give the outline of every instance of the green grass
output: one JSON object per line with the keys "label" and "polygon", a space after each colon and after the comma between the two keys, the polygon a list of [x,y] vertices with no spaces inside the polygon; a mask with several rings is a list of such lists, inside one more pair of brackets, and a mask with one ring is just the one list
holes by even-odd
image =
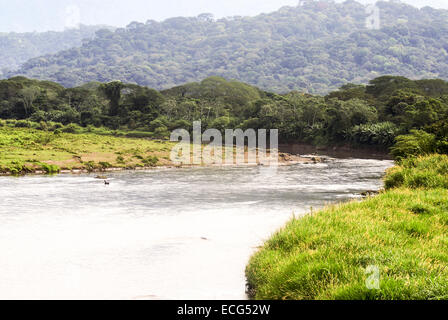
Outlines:
{"label": "green grass", "polygon": [[385,188],[388,189],[399,187],[418,188],[448,188],[448,156],[444,155],[434,155],[430,156],[414,157],[400,161],[399,165],[389,170],[389,171],[385,179]]}
{"label": "green grass", "polygon": [[120,137],[96,133],[81,133],[77,134],[64,132],[56,132],[46,131],[24,127],[12,127],[2,126],[0,130],[0,173],[24,174],[29,172],[42,171],[49,173],[55,173],[61,170],[83,169],[92,170],[114,167],[130,168],[172,164],[168,159],[172,146],[171,142],[136,138]]}
{"label": "green grass", "polygon": [[[385,179],[386,183],[393,180],[390,175],[403,171],[404,182],[389,183],[388,190],[377,196],[365,200],[331,206],[317,213],[290,221],[285,228],[276,233],[251,259],[246,271],[248,281],[254,298],[259,299],[394,299],[448,299],[448,189],[440,187],[440,181],[446,181],[448,157],[435,155],[406,161],[390,171]],[[379,289],[369,289],[366,283],[369,276],[366,272],[367,266],[377,266],[380,276]],[[436,173],[439,178],[421,183],[415,183],[421,175],[427,177]]]}
{"label": "green grass", "polygon": [[[92,127],[82,128],[76,125],[63,126],[57,123],[36,123],[24,120],[0,120],[0,174],[11,174],[16,175],[36,172],[55,173],[65,170],[83,169],[91,171],[112,168],[123,168],[152,167],[167,165],[179,165],[179,163],[173,163],[170,156],[173,146],[178,144],[164,140],[154,140],[151,133],[114,131],[103,128],[96,128]],[[223,146],[223,160],[226,153]],[[194,160],[191,153],[190,161]],[[279,161],[283,161],[280,156]],[[206,164],[205,160],[202,164]]]}

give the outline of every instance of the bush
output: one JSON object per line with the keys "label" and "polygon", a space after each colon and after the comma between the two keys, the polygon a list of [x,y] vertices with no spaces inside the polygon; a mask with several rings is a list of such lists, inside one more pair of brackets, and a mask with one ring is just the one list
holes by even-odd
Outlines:
{"label": "bush", "polygon": [[40,121],[39,125],[39,129],[44,131],[48,131],[49,127],[48,124],[44,121]]}
{"label": "bush", "polygon": [[126,132],[125,136],[131,138],[152,138],[153,136],[154,135],[150,132],[149,132],[132,131],[127,133]]}
{"label": "bush", "polygon": [[36,135],[37,137],[33,140],[38,144],[47,145],[55,139],[55,135],[52,133],[43,132],[38,135]]}
{"label": "bush", "polygon": [[421,130],[411,130],[411,133],[407,135],[401,135],[396,138],[396,143],[391,149],[391,153],[395,159],[400,160],[412,156],[416,156],[432,154],[437,152],[437,140],[435,135],[426,132]]}
{"label": "bush", "polygon": [[100,169],[100,166],[98,165],[93,161],[89,161],[87,162],[83,162],[84,167],[89,171],[93,171],[97,169]]}
{"label": "bush", "polygon": [[49,125],[50,123],[51,130],[61,129],[65,127],[64,126],[62,123],[58,122],[50,122]]}
{"label": "bush", "polygon": [[386,190],[399,187],[418,188],[448,188],[448,156],[444,155],[432,155],[428,156],[415,158],[409,158],[401,161],[399,165],[389,170],[385,178],[385,186]]}
{"label": "bush", "polygon": [[160,127],[156,129],[155,128],[154,135],[153,133],[154,138],[161,139],[169,139],[170,135],[170,133],[166,127]]}
{"label": "bush", "polygon": [[123,156],[119,155],[118,157],[117,155],[116,162],[120,164],[125,164],[125,160]]}
{"label": "bush", "polygon": [[156,166],[159,160],[158,157],[154,156],[149,156],[149,157],[145,159],[142,162],[146,165],[150,165],[148,166],[154,167]]}
{"label": "bush", "polygon": [[15,122],[14,126],[18,128],[30,128],[32,127],[32,123],[30,121],[24,120],[19,120]]}
{"label": "bush", "polygon": [[56,165],[52,165],[44,163],[40,163],[39,166],[40,164],[41,169],[47,173],[48,174],[53,174],[58,173],[60,172],[60,168]]}
{"label": "bush", "polygon": [[100,166],[104,169],[110,168],[113,166],[108,162],[99,162],[99,166]]}
{"label": "bush", "polygon": [[78,125],[73,123],[68,125],[63,128],[62,127],[62,132],[69,133],[78,133],[82,131],[82,128]]}
{"label": "bush", "polygon": [[364,124],[353,127],[349,132],[347,138],[354,143],[359,144],[379,145],[387,147],[392,146],[398,133],[398,129],[396,125],[390,122],[382,122],[384,123],[370,124]]}

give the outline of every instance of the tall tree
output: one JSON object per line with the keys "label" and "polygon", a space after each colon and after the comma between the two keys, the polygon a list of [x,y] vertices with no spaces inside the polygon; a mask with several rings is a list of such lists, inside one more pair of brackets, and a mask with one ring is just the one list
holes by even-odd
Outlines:
{"label": "tall tree", "polygon": [[114,81],[104,84],[102,84],[100,88],[101,90],[105,95],[109,101],[109,107],[110,105],[109,114],[111,116],[117,116],[119,108],[121,96],[121,91],[124,87],[123,83],[119,81]]}

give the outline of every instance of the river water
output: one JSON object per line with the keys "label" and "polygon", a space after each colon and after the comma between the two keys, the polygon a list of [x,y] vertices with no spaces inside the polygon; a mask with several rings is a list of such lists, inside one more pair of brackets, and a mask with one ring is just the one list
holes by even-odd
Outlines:
{"label": "river water", "polygon": [[220,167],[169,169],[160,169],[109,174],[110,185],[106,186],[102,180],[95,179],[95,175],[72,175],[12,177],[0,177],[0,299],[246,299],[244,270],[249,258],[260,244],[292,217],[301,215],[327,204],[357,198],[362,191],[379,189],[382,185],[381,177],[392,161],[341,159],[319,164],[302,164],[279,167],[276,172],[262,167]]}

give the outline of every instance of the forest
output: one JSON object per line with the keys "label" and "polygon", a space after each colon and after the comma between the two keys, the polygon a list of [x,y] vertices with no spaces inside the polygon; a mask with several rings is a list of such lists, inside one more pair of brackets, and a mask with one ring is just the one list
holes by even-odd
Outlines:
{"label": "forest", "polygon": [[0,33],[0,77],[9,70],[10,71],[15,69],[28,60],[32,58],[38,57],[43,55],[56,53],[63,50],[81,46],[83,41],[90,40],[94,38],[96,31],[104,29],[114,30],[110,27],[100,26],[86,26],[82,25],[78,28],[70,29],[60,32],[53,31],[37,33],[39,32],[18,33],[14,32],[8,33]]}
{"label": "forest", "polygon": [[231,128],[278,129],[282,142],[302,142],[317,145],[330,145],[345,144],[355,146],[370,146],[387,151],[390,147],[394,157],[416,154],[448,153],[448,82],[438,79],[412,80],[399,76],[383,76],[370,81],[368,85],[347,84],[325,96],[307,94],[296,91],[281,94],[265,91],[247,84],[218,77],[210,77],[200,82],[191,83],[160,91],[141,86],[116,81],[105,83],[92,82],[76,88],[66,88],[54,82],[34,80],[18,77],[0,81],[0,118],[5,120],[0,124],[18,127],[26,127],[57,132],[63,131],[73,133],[104,129],[116,135],[161,139],[169,138],[171,130],[182,128],[192,131],[192,121],[201,120],[203,129],[212,128],[223,130]]}
{"label": "forest", "polygon": [[202,14],[197,17],[181,17],[168,19],[162,22],[150,20],[145,23],[133,22],[126,27],[114,30],[99,30],[93,40],[85,41],[81,45],[52,55],[46,55],[29,60],[17,70],[6,73],[5,78],[20,75],[32,78],[55,81],[69,88],[93,81],[107,82],[115,80],[147,86],[161,90],[191,82],[200,81],[211,76],[221,76],[227,79],[237,79],[263,89],[281,93],[298,90],[310,93],[325,94],[347,83],[365,84],[371,79],[388,74],[401,75],[412,79],[433,78],[448,79],[448,11],[427,7],[420,9],[398,2],[379,2],[381,25],[379,31],[366,28],[366,7],[352,0],[341,3],[322,1],[307,1],[301,6],[283,8],[275,12],[251,17],[235,17],[216,19],[211,14]]}

